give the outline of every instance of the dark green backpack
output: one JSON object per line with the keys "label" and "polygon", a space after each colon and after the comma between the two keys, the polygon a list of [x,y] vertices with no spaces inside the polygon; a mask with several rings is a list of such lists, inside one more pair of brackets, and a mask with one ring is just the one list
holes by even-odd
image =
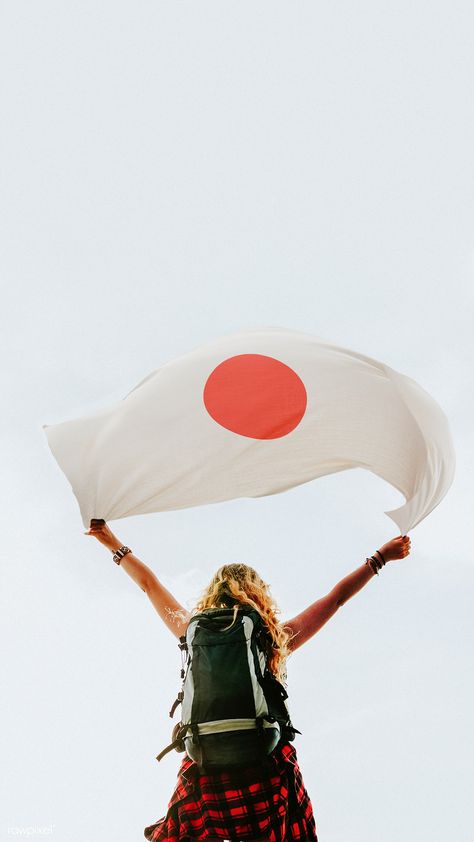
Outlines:
{"label": "dark green backpack", "polygon": [[179,645],[182,655],[182,688],[170,712],[172,718],[178,705],[182,705],[181,722],[173,729],[173,742],[156,757],[158,761],[170,750],[186,751],[202,770],[254,765],[263,761],[274,749],[280,740],[293,740],[298,731],[292,725],[286,703],[287,695],[285,688],[267,669],[266,647],[269,637],[259,613],[249,606],[240,605],[234,622],[233,608],[209,609],[191,617],[185,636],[180,638]]}

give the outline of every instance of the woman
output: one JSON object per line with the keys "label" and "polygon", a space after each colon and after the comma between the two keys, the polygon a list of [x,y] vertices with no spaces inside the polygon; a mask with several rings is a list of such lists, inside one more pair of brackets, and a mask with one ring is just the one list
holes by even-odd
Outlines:
{"label": "woman", "polygon": [[[282,738],[264,765],[210,774],[200,773],[195,762],[185,755],[178,773],[178,781],[163,818],[143,830],[148,842],[183,842],[189,840],[250,840],[257,842],[318,842],[312,806],[301,775],[294,746]],[[177,638],[184,635],[191,615],[208,609],[246,604],[256,609],[262,617],[273,644],[268,653],[268,667],[275,676],[284,682],[286,677],[285,658],[310,639],[346,601],[361,589],[388,561],[403,558],[410,553],[410,537],[398,536],[382,546],[372,557],[336,584],[332,590],[284,625],[277,618],[279,610],[275,605],[268,586],[252,568],[243,564],[224,565],[217,572],[192,612],[186,611],[159,581],[153,572],[116,538],[104,521],[92,519],[90,529],[84,534],[93,535],[114,554],[114,559],[148,596],[160,617]]]}

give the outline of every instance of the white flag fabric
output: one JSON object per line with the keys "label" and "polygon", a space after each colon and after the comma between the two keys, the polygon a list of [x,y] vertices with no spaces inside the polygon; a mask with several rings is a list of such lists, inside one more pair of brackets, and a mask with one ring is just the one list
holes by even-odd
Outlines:
{"label": "white flag fabric", "polygon": [[94,517],[109,521],[133,515],[185,508],[243,497],[257,497],[279,493],[324,475],[357,467],[366,468],[402,492],[407,502],[399,508],[386,512],[404,535],[428,515],[446,494],[454,478],[455,454],[447,418],[437,403],[415,381],[372,358],[305,333],[279,327],[267,327],[228,334],[160,367],[138,384],[126,397],[103,411],[54,425],[43,425],[52,453],[72,486],[86,529]]}

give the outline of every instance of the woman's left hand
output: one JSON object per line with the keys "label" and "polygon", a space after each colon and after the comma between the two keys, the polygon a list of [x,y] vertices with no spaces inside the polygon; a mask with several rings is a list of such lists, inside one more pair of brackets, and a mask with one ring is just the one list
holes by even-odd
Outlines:
{"label": "woman's left hand", "polygon": [[396,560],[406,557],[409,553],[411,548],[411,539],[407,536],[402,536],[400,535],[383,545],[380,549],[385,561]]}

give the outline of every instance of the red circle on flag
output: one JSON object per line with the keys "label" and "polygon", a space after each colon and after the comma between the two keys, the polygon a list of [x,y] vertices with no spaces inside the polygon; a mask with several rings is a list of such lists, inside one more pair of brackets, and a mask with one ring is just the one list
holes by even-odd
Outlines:
{"label": "red circle on flag", "polygon": [[207,412],[219,424],[234,433],[256,439],[275,439],[286,435],[297,427],[304,415],[307,403],[306,389],[301,379],[292,368],[272,357],[258,354],[242,354],[228,358],[217,366],[208,377],[203,392],[203,399]]}

